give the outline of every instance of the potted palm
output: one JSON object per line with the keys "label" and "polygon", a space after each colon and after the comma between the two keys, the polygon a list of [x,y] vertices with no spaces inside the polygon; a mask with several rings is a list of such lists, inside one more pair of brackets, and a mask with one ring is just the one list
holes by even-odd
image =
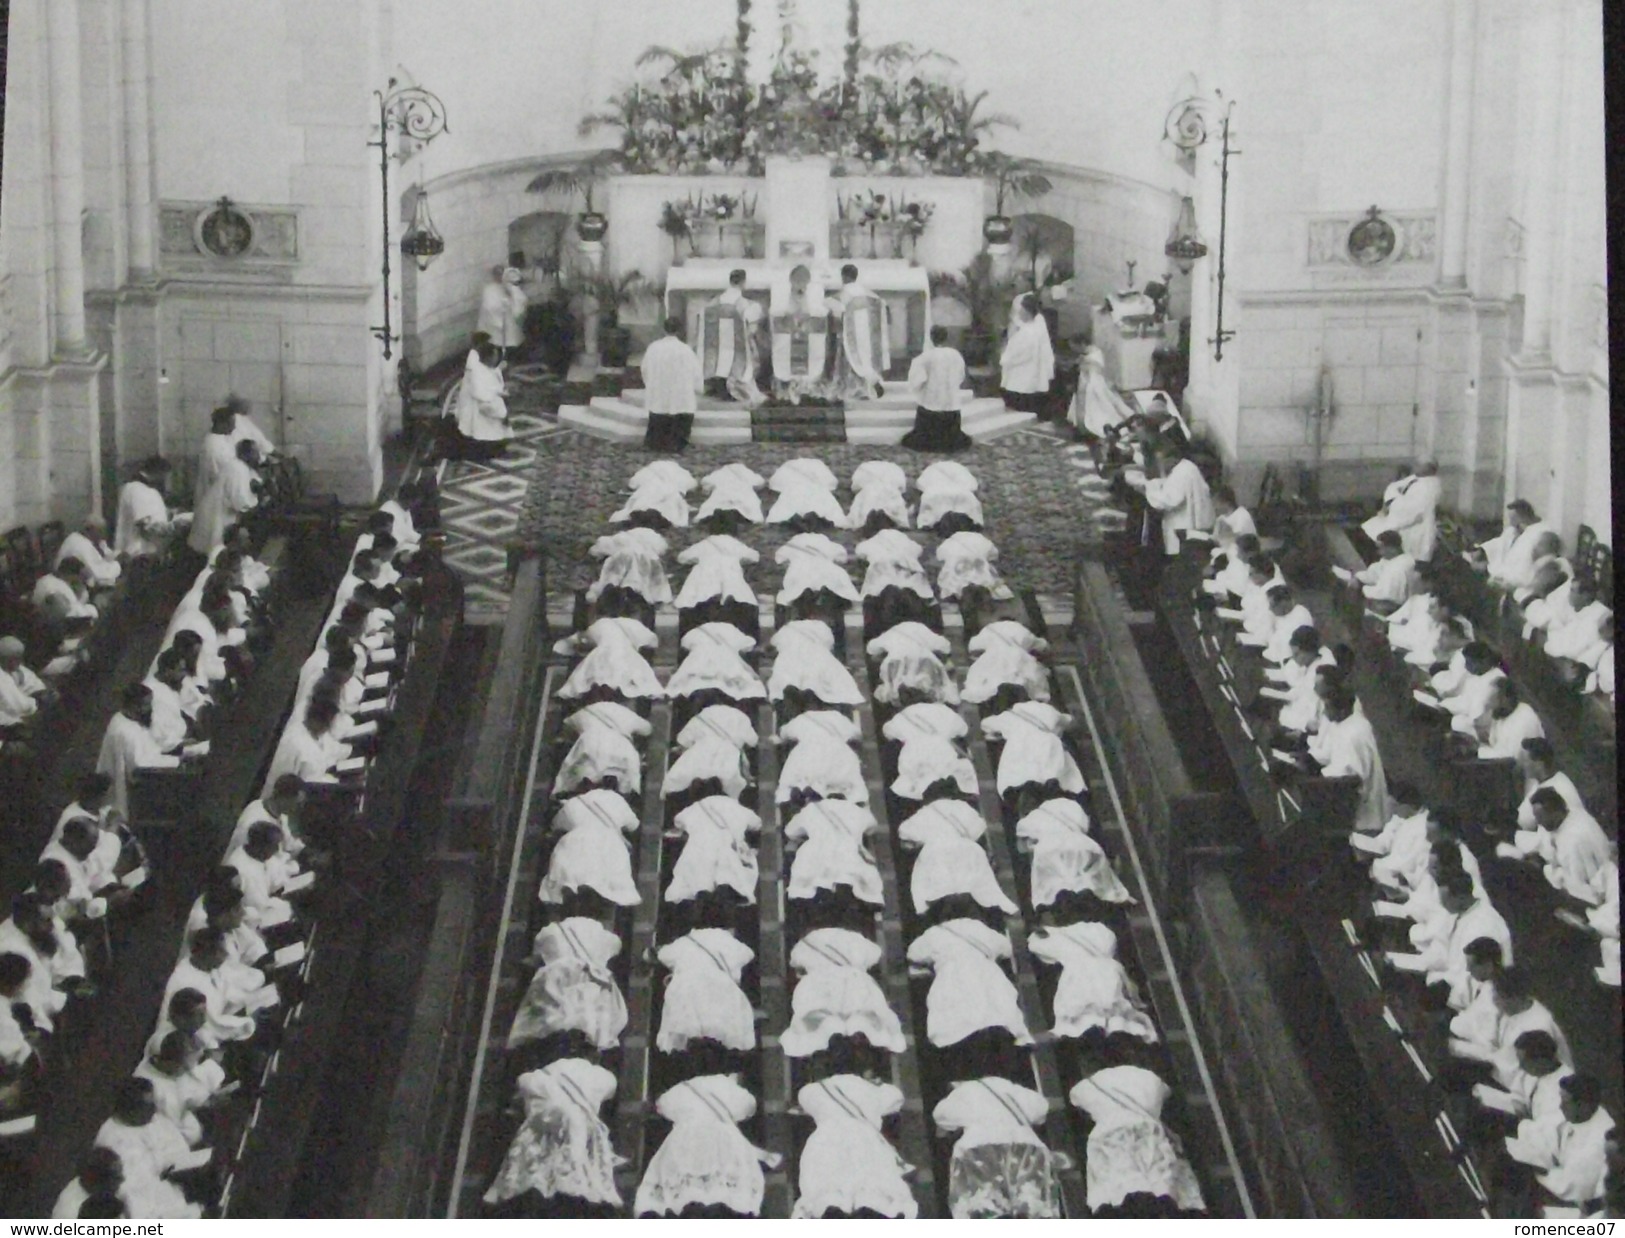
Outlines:
{"label": "potted palm", "polygon": [[595,209],[594,192],[607,175],[622,168],[624,164],[622,153],[614,150],[602,150],[575,163],[547,169],[532,179],[526,187],[528,192],[541,194],[560,193],[580,197],[584,208],[577,218],[577,234],[584,243],[600,243],[607,231],[608,219]]}
{"label": "potted palm", "polygon": [[1035,162],[992,150],[981,156],[977,162],[982,175],[993,180],[995,187],[995,212],[984,221],[984,237],[990,247],[1001,253],[1009,244],[1014,232],[1013,221],[1004,213],[1006,201],[1042,196],[1053,188],[1052,183]]}
{"label": "potted palm", "polygon": [[654,289],[637,269],[618,276],[603,274],[583,275],[578,278],[576,291],[583,314],[596,313],[598,352],[604,367],[618,368],[626,366],[631,350],[631,331],[620,322],[621,311],[638,306],[651,298]]}

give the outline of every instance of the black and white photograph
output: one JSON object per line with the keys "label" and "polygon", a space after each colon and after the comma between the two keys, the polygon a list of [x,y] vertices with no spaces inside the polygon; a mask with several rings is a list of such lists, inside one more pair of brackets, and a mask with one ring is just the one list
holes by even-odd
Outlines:
{"label": "black and white photograph", "polygon": [[1605,1233],[1625,1213],[1610,369],[1608,118],[1625,9],[1581,0],[0,0],[0,1217],[110,1238],[281,1220],[519,1224],[654,1219],[1496,1222],[1503,1233]]}

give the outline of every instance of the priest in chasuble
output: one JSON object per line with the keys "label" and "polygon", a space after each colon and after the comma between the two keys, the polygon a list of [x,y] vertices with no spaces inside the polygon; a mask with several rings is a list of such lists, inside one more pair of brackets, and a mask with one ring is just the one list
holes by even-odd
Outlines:
{"label": "priest in chasuble", "polygon": [[761,305],[745,296],[746,271],[736,268],[730,274],[728,288],[704,307],[702,323],[702,361],[706,380],[722,380],[730,398],[751,408],[759,406],[765,399],[756,382],[760,362],[760,335],[764,317]]}
{"label": "priest in chasuble", "polygon": [[810,268],[799,263],[786,276],[775,280],[770,297],[770,314],[774,391],[779,397],[794,400],[809,396],[822,398],[826,393],[825,376],[829,358],[828,349],[829,310],[821,288],[812,278]]}
{"label": "priest in chasuble", "polygon": [[830,308],[831,315],[838,321],[838,345],[832,397],[840,399],[873,400],[883,395],[882,378],[890,363],[887,311],[883,300],[860,283],[856,266],[848,262],[841,270],[842,286]]}

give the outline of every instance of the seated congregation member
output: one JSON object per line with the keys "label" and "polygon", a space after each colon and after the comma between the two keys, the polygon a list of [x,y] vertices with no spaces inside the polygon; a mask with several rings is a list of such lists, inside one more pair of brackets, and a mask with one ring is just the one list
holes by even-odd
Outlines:
{"label": "seated congregation member", "polygon": [[770,641],[775,653],[767,684],[768,699],[784,706],[787,713],[797,713],[811,709],[848,709],[863,704],[864,696],[851,673],[835,655],[837,633],[827,624],[815,619],[801,619],[785,624],[776,631]]}
{"label": "seated congregation member", "polygon": [[1539,520],[1532,505],[1524,499],[1515,499],[1506,506],[1506,524],[1501,534],[1471,551],[1471,561],[1487,572],[1492,586],[1507,590],[1526,587],[1531,583],[1537,547],[1544,535],[1555,531]]}
{"label": "seated congregation member", "polygon": [[912,620],[896,624],[867,642],[865,649],[870,658],[879,660],[878,685],[874,690],[875,699],[887,705],[902,706],[917,700],[935,700],[950,704],[958,704],[958,691],[942,660],[950,651],[950,641],[921,623]]}
{"label": "seated congregation member", "polygon": [[795,1097],[799,1110],[817,1124],[803,1146],[798,1161],[798,1194],[792,1218],[848,1217],[861,1214],[913,1219],[919,1207],[904,1177],[913,1168],[904,1161],[882,1132],[886,1118],[902,1110],[904,1094],[890,1082],[840,1073],[802,1086]]}
{"label": "seated congregation member", "polygon": [[656,648],[658,642],[654,632],[637,619],[623,618],[598,618],[584,632],[565,639],[555,646],[556,652],[573,653],[586,648],[586,656],[575,666],[559,691],[560,697],[567,700],[605,699],[618,696],[628,700],[663,697],[665,690],[642,652]]}
{"label": "seated congregation member", "polygon": [[1477,1047],[1455,1055],[1469,1059],[1486,1060],[1486,1054],[1492,1053],[1503,1017],[1498,1003],[1496,983],[1504,971],[1500,944],[1486,936],[1469,942],[1464,952],[1466,967],[1447,995],[1447,1007],[1451,1013],[1447,1027],[1450,1036],[1451,1052],[1455,1054],[1455,1041],[1461,1041]]}
{"label": "seated congregation member", "polygon": [[810,900],[819,905],[831,906],[853,901],[878,907],[884,902],[880,873],[864,839],[880,830],[880,825],[867,807],[844,800],[828,798],[805,805],[784,823],[784,843],[793,856],[785,895],[792,900]]}
{"label": "seated congregation member", "polygon": [[24,663],[25,647],[24,642],[13,635],[0,637],[0,740],[25,738],[32,730],[42,701],[49,701],[54,694],[40,677]]}
{"label": "seated congregation member", "polygon": [[1095,1031],[1104,1036],[1128,1034],[1150,1045],[1160,1039],[1154,1022],[1146,1011],[1136,985],[1117,958],[1117,935],[1105,923],[1085,921],[1069,925],[1048,924],[1029,938],[1034,959],[1063,968],[1053,1001],[1053,1036],[1075,1038]]}
{"label": "seated congregation member", "polygon": [[263,983],[249,988],[247,982],[254,979],[227,965],[230,961],[226,934],[218,928],[206,926],[189,934],[185,955],[171,974],[165,990],[165,1001],[172,1019],[175,1013],[174,1000],[182,990],[194,990],[203,996],[204,1019],[199,1032],[206,1044],[246,1043],[254,1041],[260,1030],[254,1014],[277,1004],[275,988]]}
{"label": "seated congregation member", "polygon": [[1358,572],[1334,566],[1334,574],[1348,585],[1358,588],[1370,611],[1379,616],[1393,613],[1408,597],[1412,589],[1415,560],[1403,551],[1400,535],[1392,530],[1380,533],[1376,541],[1379,557],[1375,562]]}
{"label": "seated congregation member", "polygon": [[922,530],[935,530],[945,536],[960,531],[980,529],[985,522],[983,510],[977,495],[979,483],[971,471],[955,461],[937,461],[920,472],[914,483],[920,497],[915,527]]}
{"label": "seated congregation member", "polygon": [[1514,608],[1523,608],[1534,602],[1545,600],[1560,587],[1566,587],[1574,575],[1572,564],[1562,554],[1562,541],[1554,531],[1542,533],[1533,546],[1527,584],[1513,589],[1511,599]]}
{"label": "seated congregation member", "polygon": [[1473,1097],[1485,1109],[1501,1113],[1514,1120],[1531,1116],[1544,1117],[1557,1111],[1559,1098],[1558,1085],[1571,1069],[1560,1054],[1557,1040],[1548,1031],[1536,1029],[1518,1032],[1511,1040],[1512,1066],[1504,1071],[1497,1071],[1497,1084],[1479,1083],[1472,1088]]}
{"label": "seated congregation member", "polygon": [[1499,857],[1539,862],[1546,880],[1558,891],[1588,904],[1596,897],[1596,878],[1609,860],[1609,838],[1597,820],[1579,804],[1572,804],[1554,787],[1541,787],[1532,792],[1528,801],[1534,829],[1518,829],[1510,843],[1500,843],[1495,851]]}
{"label": "seated congregation member", "polygon": [[1086,790],[1085,781],[1073,757],[1062,742],[1062,736],[1072,723],[1071,717],[1043,702],[1026,700],[1001,713],[984,719],[980,725],[984,736],[1002,743],[997,772],[997,784],[1000,794],[1007,796],[1031,786],[1052,794],[1076,794]]}
{"label": "seated congregation member", "polygon": [[1374,900],[1373,911],[1377,916],[1428,923],[1440,914],[1439,886],[1455,872],[1464,872],[1472,879],[1475,896],[1482,898],[1484,891],[1479,862],[1455,835],[1441,830],[1437,838],[1429,846],[1427,863],[1422,872],[1406,874],[1402,890],[1382,892],[1393,896]]}
{"label": "seated congregation member", "polygon": [[170,469],[169,462],[155,455],[143,461],[133,479],[121,487],[113,548],[124,562],[155,559],[165,553],[176,536],[186,531],[191,521],[191,513],[171,513],[163,492]]}
{"label": "seated congregation member", "polygon": [[648,418],[644,442],[646,450],[682,452],[688,444],[697,409],[697,397],[704,387],[704,374],[699,358],[683,338],[683,323],[680,317],[669,316],[663,320],[663,335],[646,349],[641,364]]}
{"label": "seated congregation member", "polygon": [[516,1012],[507,1041],[508,1049],[556,1034],[577,1033],[600,1052],[616,1047],[628,1020],[627,1006],[609,965],[621,954],[622,939],[594,919],[574,915],[543,926],[534,939],[532,958],[539,965]]}
{"label": "seated congregation member", "polygon": [[212,567],[228,549],[238,555],[238,575],[242,588],[255,597],[263,595],[270,583],[272,576],[270,568],[254,556],[252,538],[247,527],[240,523],[227,526],[222,535],[224,539],[222,546],[211,554],[209,562]]}
{"label": "seated congregation member", "polygon": [[669,836],[682,839],[682,848],[673,866],[672,878],[664,894],[664,902],[675,904],[702,899],[728,889],[739,903],[754,906],[759,875],[758,861],[750,836],[759,832],[762,824],[757,814],[724,795],[713,795],[695,802],[676,815]]}
{"label": "seated congregation member", "polygon": [[742,655],[755,649],[756,638],[725,623],[707,621],[687,632],[678,642],[685,655],[668,680],[665,691],[673,700],[685,700],[700,708],[716,703],[734,703],[765,699],[767,692],[760,677]]}
{"label": "seated congregation member", "polygon": [[994,1075],[957,1081],[931,1112],[932,1122],[940,1133],[960,1132],[951,1154],[948,1187],[949,1211],[954,1218],[1052,1218],[1061,1216],[1059,1186],[1055,1178],[1056,1160],[1034,1129],[1048,1119],[1048,1103],[1043,1095],[1025,1086]]}
{"label": "seated congregation member", "polygon": [[682,1053],[698,1041],[710,1041],[724,1049],[742,1053],[756,1047],[756,1027],[751,1002],[738,984],[744,969],[756,955],[727,929],[703,927],[691,930],[658,949],[656,959],[672,974],[666,980],[659,1027],[655,1039],[656,1048],[664,1053]]}
{"label": "seated congregation member", "polygon": [[1432,633],[1455,613],[1438,593],[1438,571],[1431,564],[1419,563],[1415,571],[1415,588],[1409,597],[1391,614],[1377,617],[1382,620],[1384,634],[1390,647],[1402,653],[1408,653],[1436,638]]}
{"label": "seated congregation member", "polygon": [[1162,531],[1162,548],[1166,555],[1177,555],[1181,548],[1180,533],[1208,533],[1213,527],[1215,515],[1207,482],[1185,447],[1166,440],[1155,453],[1157,475],[1133,474],[1128,476],[1129,483],[1142,490],[1148,507],[1159,514]]}
{"label": "seated congregation member", "polygon": [[1172,1089],[1155,1073],[1138,1065],[1118,1065],[1094,1072],[1072,1088],[1068,1099],[1088,1114],[1092,1123],[1085,1153],[1088,1206],[1093,1211],[1124,1206],[1134,1196],[1147,1195],[1185,1211],[1201,1211],[1204,1206],[1199,1185],[1186,1158],[1160,1117]]}
{"label": "seated congregation member", "polygon": [[151,734],[162,752],[175,752],[189,741],[197,739],[197,717],[188,713],[182,694],[188,675],[185,655],[178,649],[172,646],[160,653],[151,671],[142,684],[149,694],[152,708]]}
{"label": "seated congregation member", "polygon": [[228,854],[224,863],[239,874],[247,922],[257,929],[266,929],[288,922],[295,915],[290,896],[308,887],[312,880],[304,874],[295,858],[287,851],[281,827],[271,821],[260,821],[250,826],[244,843]]}
{"label": "seated congregation member", "polygon": [[1575,1074],[1559,1082],[1560,1099],[1558,1116],[1521,1123],[1516,1133],[1505,1141],[1508,1154],[1516,1161],[1534,1171],[1534,1179],[1542,1196],[1567,1206],[1590,1210],[1605,1195],[1609,1174],[1607,1143],[1615,1121],[1601,1106],[1601,1086],[1594,1077]]}
{"label": "seated congregation member", "polygon": [[301,717],[291,717],[285,726],[273,755],[262,790],[262,795],[272,790],[280,778],[287,774],[296,774],[305,784],[333,784],[340,781],[338,766],[354,757],[352,749],[336,737],[335,728],[341,713],[338,701],[332,696],[314,694]]}
{"label": "seated congregation member", "polygon": [[961,354],[947,344],[948,335],[945,327],[933,325],[930,334],[930,345],[911,361],[907,382],[916,403],[915,423],[902,440],[902,445],[912,450],[952,452],[968,449],[974,443],[961,427],[961,405],[967,367]]}
{"label": "seated congregation member", "polygon": [[93,592],[112,589],[121,578],[122,568],[115,553],[107,540],[107,525],[100,514],[92,512],[86,515],[77,529],[67,534],[57,551],[54,566],[60,569],[66,560],[74,560],[79,563]]}
{"label": "seated congregation member", "polygon": [[1276,724],[1285,732],[1304,734],[1317,729],[1321,720],[1320,699],[1316,692],[1316,674],[1321,667],[1336,665],[1331,651],[1323,646],[1317,629],[1311,625],[1302,625],[1292,633],[1288,641],[1289,657],[1278,666],[1265,667],[1266,684],[1258,690],[1260,698],[1281,702]]}
{"label": "seated congregation member", "polygon": [[166,1179],[138,1174],[134,1179],[127,1179],[122,1158],[111,1148],[99,1145],[90,1149],[80,1161],[78,1174],[59,1194],[51,1216],[59,1220],[90,1219],[96,1217],[143,1219],[194,1219],[202,1216],[202,1207],[187,1201],[180,1188]]}
{"label": "seated congregation member", "polygon": [[655,1111],[672,1126],[648,1162],[633,1205],[634,1217],[655,1214],[677,1216],[692,1208],[707,1216],[759,1216],[765,1187],[762,1166],[777,1167],[781,1156],[753,1146],[737,1126],[756,1114],[756,1099],[738,1083],[737,1076],[712,1074],[689,1079],[663,1092],[655,1103]]}
{"label": "seated congregation member", "polygon": [[860,1037],[872,1048],[901,1054],[908,1046],[897,1014],[889,1008],[879,983],[871,973],[883,958],[881,948],[866,936],[847,928],[823,927],[805,933],[790,952],[789,965],[799,975],[791,999],[791,1021],[779,1039],[786,1056],[803,1058],[828,1050],[836,1036],[852,1041]]}
{"label": "seated congregation member", "polygon": [[868,803],[868,790],[860,758],[853,745],[862,742],[861,728],[845,714],[836,711],[809,709],[801,712],[779,729],[778,742],[792,744],[780,770],[775,796],[779,804],[799,805],[814,799],[840,798],[858,804]]}
{"label": "seated congregation member", "polygon": [[1255,647],[1267,642],[1274,629],[1276,618],[1269,607],[1271,590],[1287,588],[1276,561],[1260,552],[1251,556],[1246,563],[1246,579],[1237,596],[1237,606],[1218,606],[1214,612],[1223,620],[1241,625],[1239,635],[1249,636]]}
{"label": "seated congregation member", "polygon": [[1265,594],[1267,609],[1256,629],[1244,631],[1237,636],[1238,643],[1258,648],[1265,661],[1278,664],[1288,661],[1291,655],[1291,638],[1301,627],[1313,625],[1313,617],[1306,606],[1297,600],[1288,586],[1279,584],[1269,587]]}
{"label": "seated congregation member", "polygon": [[165,751],[153,729],[153,699],[151,691],[144,684],[130,684],[122,691],[120,707],[108,724],[98,756],[97,772],[107,775],[111,781],[112,805],[127,818],[130,808],[130,780],[139,769],[179,768],[184,758],[203,754],[195,745],[188,751],[184,745],[180,752]]}
{"label": "seated congregation member", "polygon": [[1054,376],[1054,355],[1047,322],[1042,315],[1037,294],[1027,293],[1016,300],[1009,338],[1000,357],[1000,377],[1001,395],[1007,407],[1013,411],[1035,413],[1047,420],[1048,395]]}
{"label": "seated congregation member", "polygon": [[538,900],[544,903],[563,903],[584,889],[617,906],[637,906],[642,900],[632,873],[628,836],[637,833],[638,816],[618,793],[596,788],[561,802],[553,818],[552,832],[560,835],[549,856],[548,871],[539,885]]}
{"label": "seated congregation member", "polygon": [[1577,606],[1572,616],[1559,626],[1548,629],[1543,649],[1550,658],[1589,669],[1595,668],[1604,652],[1612,643],[1612,611],[1596,596],[1595,587],[1588,582],[1576,581],[1570,597]]}
{"label": "seated congregation member", "polygon": [[[173,1194],[160,1190],[163,1185],[177,1186],[190,1181],[200,1193],[206,1187],[194,1171],[203,1169],[209,1161],[208,1149],[194,1150],[174,1121],[158,1111],[151,1082],[145,1078],[133,1077],[123,1080],[116,1091],[112,1115],[100,1126],[95,1143],[116,1153],[124,1169],[126,1200],[133,1203],[135,1195],[152,1193],[151,1203],[161,1203],[167,1216],[172,1208],[184,1218],[200,1215],[194,1204],[181,1206]],[[134,1215],[151,1215],[133,1210]],[[184,1185],[177,1194],[185,1195]]]}
{"label": "seated congregation member", "polygon": [[1441,491],[1437,461],[1424,457],[1416,462],[1413,472],[1386,486],[1380,511],[1361,526],[1366,535],[1379,543],[1383,533],[1394,532],[1401,538],[1403,552],[1417,561],[1432,560],[1437,538],[1437,512]]}
{"label": "seated congregation member", "polygon": [[1020,910],[999,885],[981,840],[988,827],[978,810],[960,800],[940,799],[924,805],[900,823],[897,836],[905,848],[919,848],[910,877],[910,894],[915,912],[924,915],[935,904],[949,899],[968,912],[976,908],[994,908],[1013,915]]}
{"label": "seated congregation member", "polygon": [[1369,834],[1352,833],[1349,840],[1358,860],[1371,863],[1371,878],[1379,884],[1392,887],[1399,883],[1401,874],[1408,873],[1425,862],[1430,841],[1429,828],[1432,816],[1414,785],[1408,782],[1395,780],[1388,785],[1391,813],[1380,831]]}
{"label": "seated congregation member", "polygon": [[854,497],[846,515],[845,527],[872,535],[884,528],[907,529],[910,525],[910,513],[905,494],[907,487],[906,475],[900,467],[888,461],[866,461],[853,471],[851,482]]}
{"label": "seated congregation member", "polygon": [[520,1075],[515,1086],[525,1115],[497,1175],[483,1197],[486,1204],[499,1204],[534,1191],[544,1199],[568,1201],[571,1216],[608,1216],[623,1203],[613,1175],[621,1159],[615,1154],[608,1127],[599,1115],[604,1104],[616,1095],[618,1078],[603,1066],[578,1058],[564,1058]]}
{"label": "seated congregation member", "polygon": [[[1474,726],[1488,711],[1499,681],[1506,677],[1495,650],[1485,642],[1472,641],[1453,653],[1444,670],[1434,673],[1429,680],[1429,691],[1417,690],[1416,699],[1426,707],[1437,709],[1449,718],[1452,729],[1470,735]],[[1445,634],[1447,644],[1451,635],[1448,627]]]}
{"label": "seated congregation member", "polygon": [[26,1104],[27,1090],[26,1083],[38,1067],[38,1049],[43,1040],[43,1030],[35,1025],[27,998],[35,966],[24,954],[9,950],[0,953],[0,1094],[7,1095],[7,1102],[0,1109],[9,1118],[14,1104]]}
{"label": "seated congregation member", "polygon": [[954,1062],[956,1072],[974,1073],[1005,1045],[1025,1046],[1033,1043],[1018,1002],[1015,986],[999,963],[1013,958],[1009,937],[976,919],[958,918],[939,923],[923,932],[908,946],[907,957],[913,972],[933,974],[926,999],[928,1040],[938,1049],[959,1045]]}
{"label": "seated congregation member", "polygon": [[563,796],[582,786],[608,786],[624,795],[634,795],[642,790],[642,756],[635,743],[651,734],[650,724],[626,706],[612,701],[598,701],[579,709],[564,720],[564,729],[577,737],[560,765],[554,784],[554,795]]}
{"label": "seated congregation member", "polygon": [[1054,798],[1042,801],[1025,811],[1016,824],[1016,851],[1030,855],[1031,904],[1035,910],[1073,906],[1075,895],[1088,895],[1104,903],[1121,904],[1134,902],[1118,877],[1102,847],[1089,835],[1090,821],[1084,808],[1074,799]]}
{"label": "seated congregation member", "polygon": [[1513,960],[1511,935],[1505,921],[1487,898],[1477,895],[1471,875],[1463,871],[1448,875],[1439,882],[1440,913],[1410,929],[1413,952],[1389,953],[1386,960],[1399,970],[1423,974],[1427,984],[1456,984],[1466,972],[1466,946],[1484,936],[1500,944],[1503,958],[1510,968]]}
{"label": "seated congregation member", "polygon": [[728,534],[716,534],[695,543],[678,554],[677,562],[692,566],[674,600],[684,631],[699,624],[718,622],[753,631],[759,621],[759,605],[756,593],[744,575],[744,565],[759,563],[760,554]]}
{"label": "seated congregation member", "polygon": [[1533,707],[1521,700],[1517,689],[1512,680],[1504,677],[1495,684],[1488,710],[1474,722],[1473,733],[1462,746],[1469,750],[1475,749],[1479,760],[1516,760],[1521,756],[1525,740],[1545,737],[1543,723]]}
{"label": "seated congregation member", "polygon": [[1214,557],[1230,554],[1240,538],[1249,536],[1257,538],[1257,527],[1251,512],[1239,503],[1234,489],[1229,484],[1220,484],[1211,488],[1211,494],[1215,515],[1212,533],[1215,544],[1213,552]]}
{"label": "seated congregation member", "polygon": [[1359,783],[1353,828],[1356,833],[1379,833],[1389,818],[1387,783],[1380,750],[1369,720],[1356,711],[1354,693],[1341,686],[1325,698],[1325,716],[1309,759],[1319,763],[1319,776],[1329,778],[1354,777]]}
{"label": "seated congregation member", "polygon": [[128,902],[133,892],[120,883],[118,869],[123,847],[116,832],[102,830],[94,818],[80,817],[65,822],[58,836],[41,852],[40,865],[59,864],[67,884],[66,892],[56,899],[56,912],[70,922],[97,919]]}
{"label": "seated congregation member", "polygon": [[[1251,586],[1251,560],[1262,553],[1261,543],[1256,534],[1243,533],[1237,536],[1222,554],[1217,553],[1207,569],[1201,587],[1202,594],[1213,600],[1213,605],[1222,604],[1232,609],[1238,605],[1241,597]],[[1260,586],[1275,582],[1272,570]]]}
{"label": "seated congregation member", "polygon": [[84,563],[73,557],[58,558],[54,567],[42,574],[34,586],[31,600],[35,609],[52,630],[66,632],[81,631],[95,623],[99,615],[98,608],[91,602],[89,590],[85,582],[86,572]]}
{"label": "seated congregation member", "polygon": [[834,492],[838,482],[832,471],[817,458],[798,458],[786,462],[775,471],[768,482],[768,487],[778,495],[765,517],[768,524],[789,523],[798,528],[811,529],[822,526],[838,529],[845,527],[846,519]]}
{"label": "seated congregation member", "polygon": [[215,1103],[226,1083],[224,1068],[203,1055],[202,1047],[194,1036],[175,1029],[166,1034],[135,1069],[134,1076],[150,1083],[157,1112],[175,1124],[192,1147],[199,1147],[204,1141],[204,1132],[198,1113]]}

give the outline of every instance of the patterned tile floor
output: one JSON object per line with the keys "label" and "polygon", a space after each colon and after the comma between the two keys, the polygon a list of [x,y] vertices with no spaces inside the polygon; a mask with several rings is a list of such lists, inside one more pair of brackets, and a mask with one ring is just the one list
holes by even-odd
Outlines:
{"label": "patterned tile floor", "polygon": [[[518,535],[529,489],[540,473],[539,455],[550,448],[567,450],[579,437],[557,421],[552,400],[518,397],[513,402],[514,447],[504,458],[486,463],[444,461],[439,467],[443,524],[447,534],[445,558],[464,581],[466,622],[499,625],[505,618],[509,600],[508,552]],[[1100,534],[1121,530],[1125,514],[1106,505],[1109,491],[1085,446],[1072,442],[1068,429],[1042,424],[1018,431],[1007,443],[1025,440],[1059,448],[1088,517]],[[1040,594],[1046,610],[1070,612],[1070,597]],[[809,445],[807,454],[819,455],[818,447]],[[974,451],[964,459],[974,467]],[[565,599],[549,599],[565,607]]]}

